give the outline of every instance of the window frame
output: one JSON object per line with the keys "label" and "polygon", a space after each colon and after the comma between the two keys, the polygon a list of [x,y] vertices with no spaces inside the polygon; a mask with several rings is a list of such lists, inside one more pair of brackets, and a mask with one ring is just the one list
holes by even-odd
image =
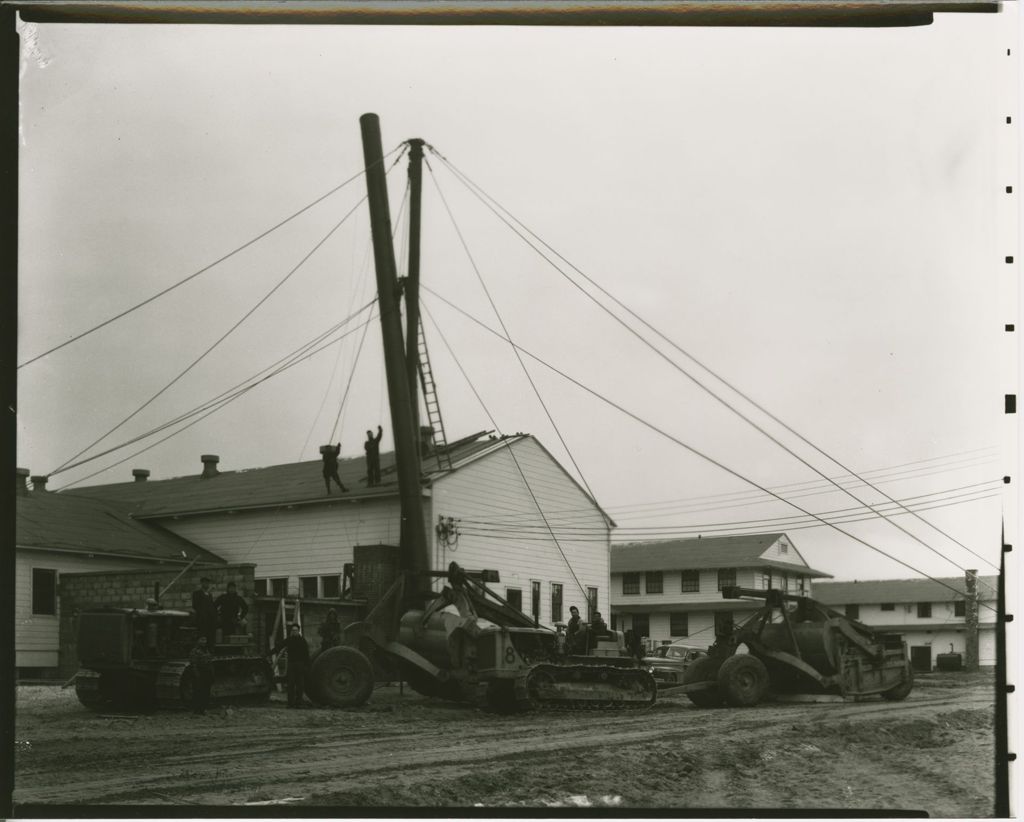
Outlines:
{"label": "window frame", "polygon": [[[669,632],[671,637],[689,637],[689,627],[688,620],[689,612],[685,611],[674,611],[669,613]],[[682,626],[684,630],[678,633],[675,628],[679,627],[676,620],[682,619]]]}
{"label": "window frame", "polygon": [[[521,587],[506,586],[505,595],[505,600],[513,607],[517,608],[517,610],[522,611],[522,595],[523,591]],[[511,596],[513,593],[518,594],[518,598],[519,602],[518,605],[514,602]]]}
{"label": "window frame", "polygon": [[664,594],[664,571],[648,571],[644,573],[645,583],[645,594]]}
{"label": "window frame", "polygon": [[[319,576],[319,581],[321,597],[325,599],[340,599],[342,587],[341,574],[328,574]],[[332,594],[328,593],[328,581],[332,581],[338,590]]]}
{"label": "window frame", "polygon": [[[679,573],[681,574],[680,593],[700,593],[700,571],[692,569],[684,569]],[[688,587],[688,583],[694,585],[693,589]]]}
{"label": "window frame", "polygon": [[598,606],[599,589],[594,586],[587,586],[588,618],[588,623],[592,623],[594,618],[594,614],[600,610]]}
{"label": "window frame", "polygon": [[564,611],[564,591],[562,583],[550,582],[550,596],[551,618],[552,623],[563,621]]}
{"label": "window frame", "polygon": [[719,568],[717,574],[717,589],[720,593],[725,587],[736,586],[737,573],[735,568]]}
{"label": "window frame", "polygon": [[542,584],[540,580],[530,580],[531,594],[531,609],[530,614],[539,622],[541,611],[541,606]]}
{"label": "window frame", "polygon": [[[31,585],[30,604],[32,616],[49,616],[54,617],[58,615],[58,573],[57,569],[41,567],[31,567]],[[48,603],[41,602],[42,597],[37,588],[37,574],[46,578],[50,589],[46,594],[49,599]],[[37,610],[37,608],[48,604],[52,610]]]}
{"label": "window frame", "polygon": [[[647,612],[641,612],[631,614],[631,628],[633,631],[635,636],[638,640],[644,637],[650,637],[650,614]],[[638,632],[637,627],[637,620],[639,619],[645,621],[646,629],[644,632]]]}
{"label": "window frame", "polygon": [[966,600],[962,599],[958,599],[953,601],[953,607],[954,617],[961,617],[966,618]]}
{"label": "window frame", "polygon": [[932,618],[932,602],[917,602],[917,617],[923,619]]}
{"label": "window frame", "polygon": [[889,603],[880,603],[880,610],[887,612],[893,612],[896,610],[894,601]]}
{"label": "window frame", "polygon": [[844,608],[845,617],[855,620],[860,620],[860,612],[859,603],[847,603]]}
{"label": "window frame", "polygon": [[[301,576],[298,578],[299,584],[299,594],[301,599],[318,599],[320,592],[320,581],[318,576]],[[312,583],[313,593],[309,594],[307,590],[308,583]]]}
{"label": "window frame", "polygon": [[622,591],[623,595],[640,595],[640,572],[623,572],[622,577]]}
{"label": "window frame", "polygon": [[[283,599],[288,597],[288,587],[289,577],[277,577],[275,578],[268,578],[268,591],[270,596],[277,599]],[[279,587],[283,587],[283,591],[279,592]]]}

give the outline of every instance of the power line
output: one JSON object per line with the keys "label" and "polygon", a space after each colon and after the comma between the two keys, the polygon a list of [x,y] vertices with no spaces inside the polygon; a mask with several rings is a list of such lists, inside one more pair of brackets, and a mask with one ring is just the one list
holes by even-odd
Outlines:
{"label": "power line", "polygon": [[[363,170],[344,181],[305,206],[258,235],[179,281],[137,304],[78,334],[17,366],[18,370],[25,367],[52,353],[85,337],[167,294],[220,264],[259,241],[318,204],[364,174]],[[382,158],[380,162],[401,149],[404,153],[405,147],[401,144]]]}
{"label": "power line", "polygon": [[[488,200],[492,202],[540,243],[626,312],[709,374],[799,439],[851,475],[856,477],[892,503],[894,500],[802,435],[700,361],[625,305],[548,244],[485,192],[432,147],[428,146],[432,153],[439,157],[464,185],[509,228],[571,284],[689,380],[800,462],[823,478],[828,479],[827,475],[799,455],[706,385],[683,368],[578,284],[564,271],[556,265],[495,209]],[[993,568],[993,563],[923,518],[917,518]],[[897,523],[891,522],[893,526],[935,554],[951,562],[948,557]],[[836,483],[836,487],[863,505],[868,504],[846,489]]]}
{"label": "power line", "polygon": [[[98,475],[147,451],[178,434],[272,378],[339,342],[349,335],[371,324],[374,318],[373,312],[365,322],[334,340],[315,346],[354,317],[371,307],[370,303],[348,318],[281,359],[233,387],[191,410],[142,434],[75,464],[82,465],[152,436],[166,429],[197,415],[201,416],[163,438],[128,456],[93,473],[62,486],[61,490],[71,487]],[[266,370],[272,373],[260,377]]]}
{"label": "power line", "polygon": [[[439,295],[433,289],[423,286],[428,292],[495,336],[503,339],[529,357],[623,414],[718,468],[789,505],[806,515],[815,519],[874,551],[904,566],[918,574],[948,587],[939,580],[857,536],[841,528],[818,517],[813,513],[786,499],[714,458],[663,430],[560,370],[508,339],[503,337],[500,333]],[[949,558],[943,557],[960,570],[966,570]]]}
{"label": "power line", "polygon": [[280,288],[288,281],[291,277],[341,226],[366,198],[365,195],[299,262],[230,328],[182,371],[162,388],[103,435],[84,448],[50,473],[50,477],[74,466],[69,464],[127,423],[175,384],[215,349],[257,310]]}
{"label": "power line", "polygon": [[[534,493],[518,460],[510,444],[503,440],[510,455],[529,493],[538,513],[545,524],[550,539],[555,545],[562,557],[565,564],[584,597],[589,601],[588,593],[576,574],[551,526],[548,521],[545,513]],[[478,401],[494,428],[500,431],[500,427],[497,423],[467,374],[460,361],[449,344],[439,325],[435,323],[428,309],[421,303],[421,307],[426,317],[433,325],[444,345]]]}

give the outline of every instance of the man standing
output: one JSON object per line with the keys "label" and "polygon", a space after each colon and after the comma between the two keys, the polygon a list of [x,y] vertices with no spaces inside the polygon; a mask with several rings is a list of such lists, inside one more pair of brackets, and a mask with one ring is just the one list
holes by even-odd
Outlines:
{"label": "man standing", "polygon": [[330,484],[332,479],[337,483],[342,493],[344,493],[348,490],[341,481],[338,472],[338,457],[340,453],[340,443],[333,446],[329,445],[323,446],[321,449],[323,464],[323,476],[327,494],[331,493],[331,486]]}
{"label": "man standing", "polygon": [[578,634],[580,630],[581,622],[578,606],[570,606],[570,619],[566,627],[566,646],[568,654],[573,654],[578,652],[577,645]]}
{"label": "man standing", "polygon": [[218,614],[224,637],[237,633],[240,621],[246,617],[248,610],[248,606],[244,599],[238,595],[235,582],[229,582],[225,593],[219,596],[214,603]]}
{"label": "man standing", "polygon": [[341,624],[335,609],[332,608],[328,610],[324,623],[319,626],[318,632],[321,638],[321,652],[337,645],[341,644]]}
{"label": "man standing", "polygon": [[192,593],[192,610],[194,611],[198,635],[206,637],[207,649],[212,650],[215,644],[218,619],[217,610],[210,590],[211,582],[210,578],[202,577],[201,582],[201,587]]}
{"label": "man standing", "polygon": [[207,640],[205,636],[200,635],[197,640],[189,655],[190,664],[193,675],[192,708],[194,714],[199,715],[205,714],[209,699],[214,676],[213,671],[213,658],[207,646]]}
{"label": "man standing", "polygon": [[367,439],[364,444],[364,448],[366,453],[367,475],[367,484],[369,488],[380,484],[381,478],[379,452],[379,446],[382,436],[382,427],[378,425],[376,438],[371,431],[367,430]]}
{"label": "man standing", "polygon": [[288,708],[302,708],[304,703],[303,696],[305,681],[309,665],[309,648],[306,640],[302,637],[299,625],[293,623],[289,629],[289,636],[275,647],[272,653],[277,654],[283,650],[287,652],[287,682]]}

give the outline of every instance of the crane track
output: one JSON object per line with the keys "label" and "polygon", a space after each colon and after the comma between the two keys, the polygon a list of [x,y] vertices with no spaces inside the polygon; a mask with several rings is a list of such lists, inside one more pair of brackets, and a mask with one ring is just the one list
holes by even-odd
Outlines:
{"label": "crane track", "polygon": [[539,664],[531,668],[516,679],[513,687],[516,703],[521,710],[559,713],[618,710],[646,710],[653,706],[657,697],[657,685],[651,674],[645,670],[612,666]]}

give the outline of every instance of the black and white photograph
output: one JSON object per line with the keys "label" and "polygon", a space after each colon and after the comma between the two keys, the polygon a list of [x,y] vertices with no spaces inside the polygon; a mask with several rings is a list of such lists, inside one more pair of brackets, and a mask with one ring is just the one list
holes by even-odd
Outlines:
{"label": "black and white photograph", "polygon": [[875,816],[996,817],[1018,812],[1006,684],[1016,682],[1015,626],[1018,459],[1020,17],[1016,2],[698,3],[325,2],[195,4],[152,12],[157,3],[9,3],[18,40],[17,115],[16,440],[12,620],[14,683],[12,815],[480,815]]}

